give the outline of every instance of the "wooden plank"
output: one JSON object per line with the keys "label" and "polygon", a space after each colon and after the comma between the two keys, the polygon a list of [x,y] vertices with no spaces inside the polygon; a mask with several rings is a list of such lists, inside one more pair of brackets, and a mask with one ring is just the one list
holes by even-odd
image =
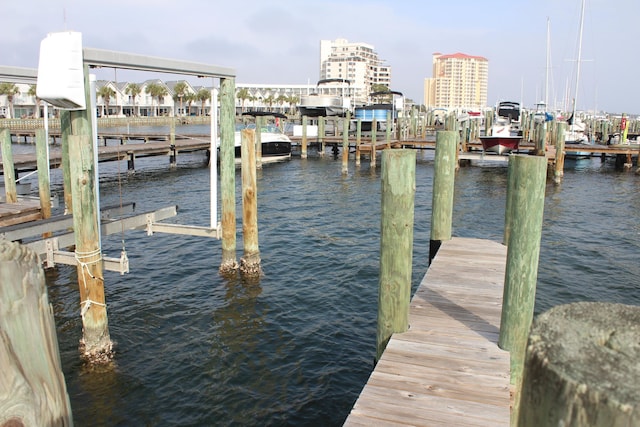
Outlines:
{"label": "wooden plank", "polygon": [[410,306],[409,331],[393,335],[345,423],[348,426],[377,425],[405,425],[508,426],[510,419],[509,353],[497,347],[502,303],[502,291],[507,248],[497,242],[475,239],[456,238],[444,242],[414,296]]}

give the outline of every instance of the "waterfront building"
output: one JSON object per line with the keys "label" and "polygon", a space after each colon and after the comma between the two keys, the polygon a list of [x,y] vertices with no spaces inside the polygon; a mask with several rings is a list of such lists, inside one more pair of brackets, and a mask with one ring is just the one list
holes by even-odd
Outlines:
{"label": "waterfront building", "polygon": [[372,85],[382,85],[391,89],[391,67],[379,58],[372,45],[364,43],[352,43],[343,38],[334,40],[320,40],[320,80],[329,79],[345,79],[350,81],[353,96],[354,106],[367,104],[369,95],[372,91]]}
{"label": "waterfront building", "polygon": [[433,77],[425,79],[424,88],[424,99],[426,108],[465,109],[475,110],[484,108],[487,104],[488,76],[488,60],[480,56],[473,56],[462,53],[449,54],[433,53]]}

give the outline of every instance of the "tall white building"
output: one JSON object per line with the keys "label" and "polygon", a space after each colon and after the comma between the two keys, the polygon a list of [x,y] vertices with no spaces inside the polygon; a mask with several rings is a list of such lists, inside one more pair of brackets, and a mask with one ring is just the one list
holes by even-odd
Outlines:
{"label": "tall white building", "polygon": [[351,43],[344,39],[320,40],[320,80],[329,79],[345,79],[350,81],[355,105],[362,105],[367,103],[369,94],[373,85],[378,84],[383,85],[391,89],[391,67],[383,63],[384,61],[379,58],[372,45],[364,43]]}
{"label": "tall white building", "polygon": [[480,56],[473,56],[461,53],[449,54],[433,53],[433,77],[425,79],[424,90],[425,104],[427,108],[435,107],[442,108],[462,108],[475,109],[484,108],[487,103],[488,73],[488,60]]}

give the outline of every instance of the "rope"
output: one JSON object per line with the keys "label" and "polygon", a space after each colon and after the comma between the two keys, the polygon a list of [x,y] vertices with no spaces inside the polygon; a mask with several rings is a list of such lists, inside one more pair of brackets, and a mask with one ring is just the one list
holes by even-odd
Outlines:
{"label": "rope", "polygon": [[[92,279],[96,279],[96,277],[92,275],[88,267],[90,264],[94,264],[102,260],[101,249],[99,248],[95,250],[90,252],[83,252],[75,251],[75,257],[78,264],[81,268],[83,278],[83,282],[86,290],[85,271]],[[97,258],[91,261],[86,262],[84,259],[97,257]],[[104,280],[103,278],[99,280]]]}
{"label": "rope", "polygon": [[84,317],[86,313],[92,305],[97,305],[106,308],[106,304],[100,303],[87,298],[87,299],[83,301],[80,303],[81,307],[81,316],[84,320]]}

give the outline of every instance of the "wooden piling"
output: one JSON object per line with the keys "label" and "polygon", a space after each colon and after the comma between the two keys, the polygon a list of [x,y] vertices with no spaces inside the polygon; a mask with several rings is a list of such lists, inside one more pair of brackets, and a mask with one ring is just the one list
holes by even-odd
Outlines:
{"label": "wooden piling", "polygon": [[0,146],[3,162],[3,170],[5,189],[5,199],[6,203],[17,203],[17,190],[14,165],[13,161],[11,137],[10,130],[8,129],[2,129],[0,132]]}
{"label": "wooden piling", "polygon": [[371,140],[370,163],[370,167],[375,170],[376,164],[376,154],[377,132],[377,121],[375,117],[372,119],[371,128]]}
{"label": "wooden piling", "polygon": [[301,159],[305,159],[308,157],[307,148],[308,143],[307,138],[307,131],[308,117],[303,115],[302,120],[302,128],[301,149]]}
{"label": "wooden piling", "polygon": [[640,398],[638,361],[640,357],[640,328],[640,307],[602,302],[578,302],[554,307],[536,318],[529,337],[521,397],[520,412],[517,425],[521,427],[555,426],[640,426]]}
{"label": "wooden piling", "polygon": [[0,241],[0,327],[0,364],[2,371],[0,385],[0,425],[9,427],[14,426],[69,426],[73,424],[72,412],[61,365],[53,311],[49,302],[44,275],[39,258],[33,251],[17,243],[8,241]]}
{"label": "wooden piling", "polygon": [[453,200],[456,163],[457,143],[458,145],[457,132],[453,131],[438,131],[436,135],[436,149],[434,163],[434,171],[432,201],[432,214],[430,243],[429,262],[434,258],[442,241],[451,239],[452,229]]}
{"label": "wooden piling", "polygon": [[349,144],[349,132],[348,132],[350,120],[350,114],[348,111],[343,120],[342,145],[342,174],[347,176],[348,172],[348,166]]}
{"label": "wooden piling", "polygon": [[[520,386],[527,338],[533,317],[544,204],[547,161],[545,157],[514,154],[509,157],[509,178],[508,191],[512,193],[507,195],[507,199],[511,201],[507,214],[511,229],[509,233],[500,332],[498,345],[503,349],[511,352],[511,382],[518,390]],[[517,404],[512,412],[513,420],[517,420]]]}
{"label": "wooden piling", "polygon": [[361,136],[362,128],[362,123],[361,119],[357,119],[356,124],[356,155],[355,164],[358,168],[361,164],[361,157],[360,146],[362,142],[362,134]]}
{"label": "wooden piling", "polygon": [[408,319],[410,301],[412,266],[414,210],[416,154],[415,150],[403,149],[399,150],[385,150],[382,154],[381,181],[381,197],[380,276],[379,283],[376,360],[379,360],[392,334],[404,332],[408,329]]}
{"label": "wooden piling", "polygon": [[560,183],[562,179],[563,175],[565,156],[565,140],[566,122],[556,122],[556,144],[555,146],[556,150],[554,168],[554,183]]}
{"label": "wooden piling", "polygon": [[243,236],[244,254],[240,261],[240,271],[244,276],[251,277],[259,277],[261,273],[258,237],[257,190],[255,146],[255,139],[256,131],[249,129],[245,129],[241,131],[242,175],[242,190],[243,222],[242,226],[243,232]]}
{"label": "wooden piling", "polygon": [[257,115],[255,119],[256,121],[255,144],[254,143],[255,149],[255,169],[262,169],[262,149],[261,130],[264,123],[263,117]]}
{"label": "wooden piling", "polygon": [[[83,336],[80,343],[80,348],[83,358],[90,363],[101,364],[109,363],[113,356],[113,344],[110,339],[104,290],[103,269],[101,247],[96,163],[94,148],[93,112],[87,109],[72,111],[70,115],[71,133],[68,138],[69,144],[69,158],[73,211],[73,219],[78,279],[80,294],[80,310],[83,326]],[[86,105],[91,106],[89,67],[85,64],[84,69],[85,93]]]}
{"label": "wooden piling", "polygon": [[325,117],[321,116],[322,117],[318,117],[318,132],[319,154],[321,157],[325,155],[325,148],[326,150],[325,143]]}
{"label": "wooden piling", "polygon": [[68,138],[71,133],[71,115],[69,110],[60,110],[61,140],[61,156],[62,160],[61,162],[63,181],[64,203],[65,209],[64,214],[73,214],[72,200],[71,181],[69,159],[69,145]]}
{"label": "wooden piling", "polygon": [[235,188],[235,103],[234,99],[235,91],[235,78],[223,78],[220,83],[220,179],[221,201],[221,219],[222,237],[221,241],[222,255],[221,264],[219,270],[221,274],[231,274],[236,272],[238,268],[236,257],[237,242],[236,237],[236,211]]}
{"label": "wooden piling", "polygon": [[170,133],[169,137],[170,141],[170,167],[172,168],[176,168],[177,166],[177,162],[175,146],[175,124],[176,120],[175,117],[174,117],[169,120],[170,126]]}
{"label": "wooden piling", "polygon": [[46,219],[51,217],[51,197],[49,171],[49,160],[48,143],[44,129],[41,128],[36,130],[36,151],[39,191],[39,196],[42,218]]}

